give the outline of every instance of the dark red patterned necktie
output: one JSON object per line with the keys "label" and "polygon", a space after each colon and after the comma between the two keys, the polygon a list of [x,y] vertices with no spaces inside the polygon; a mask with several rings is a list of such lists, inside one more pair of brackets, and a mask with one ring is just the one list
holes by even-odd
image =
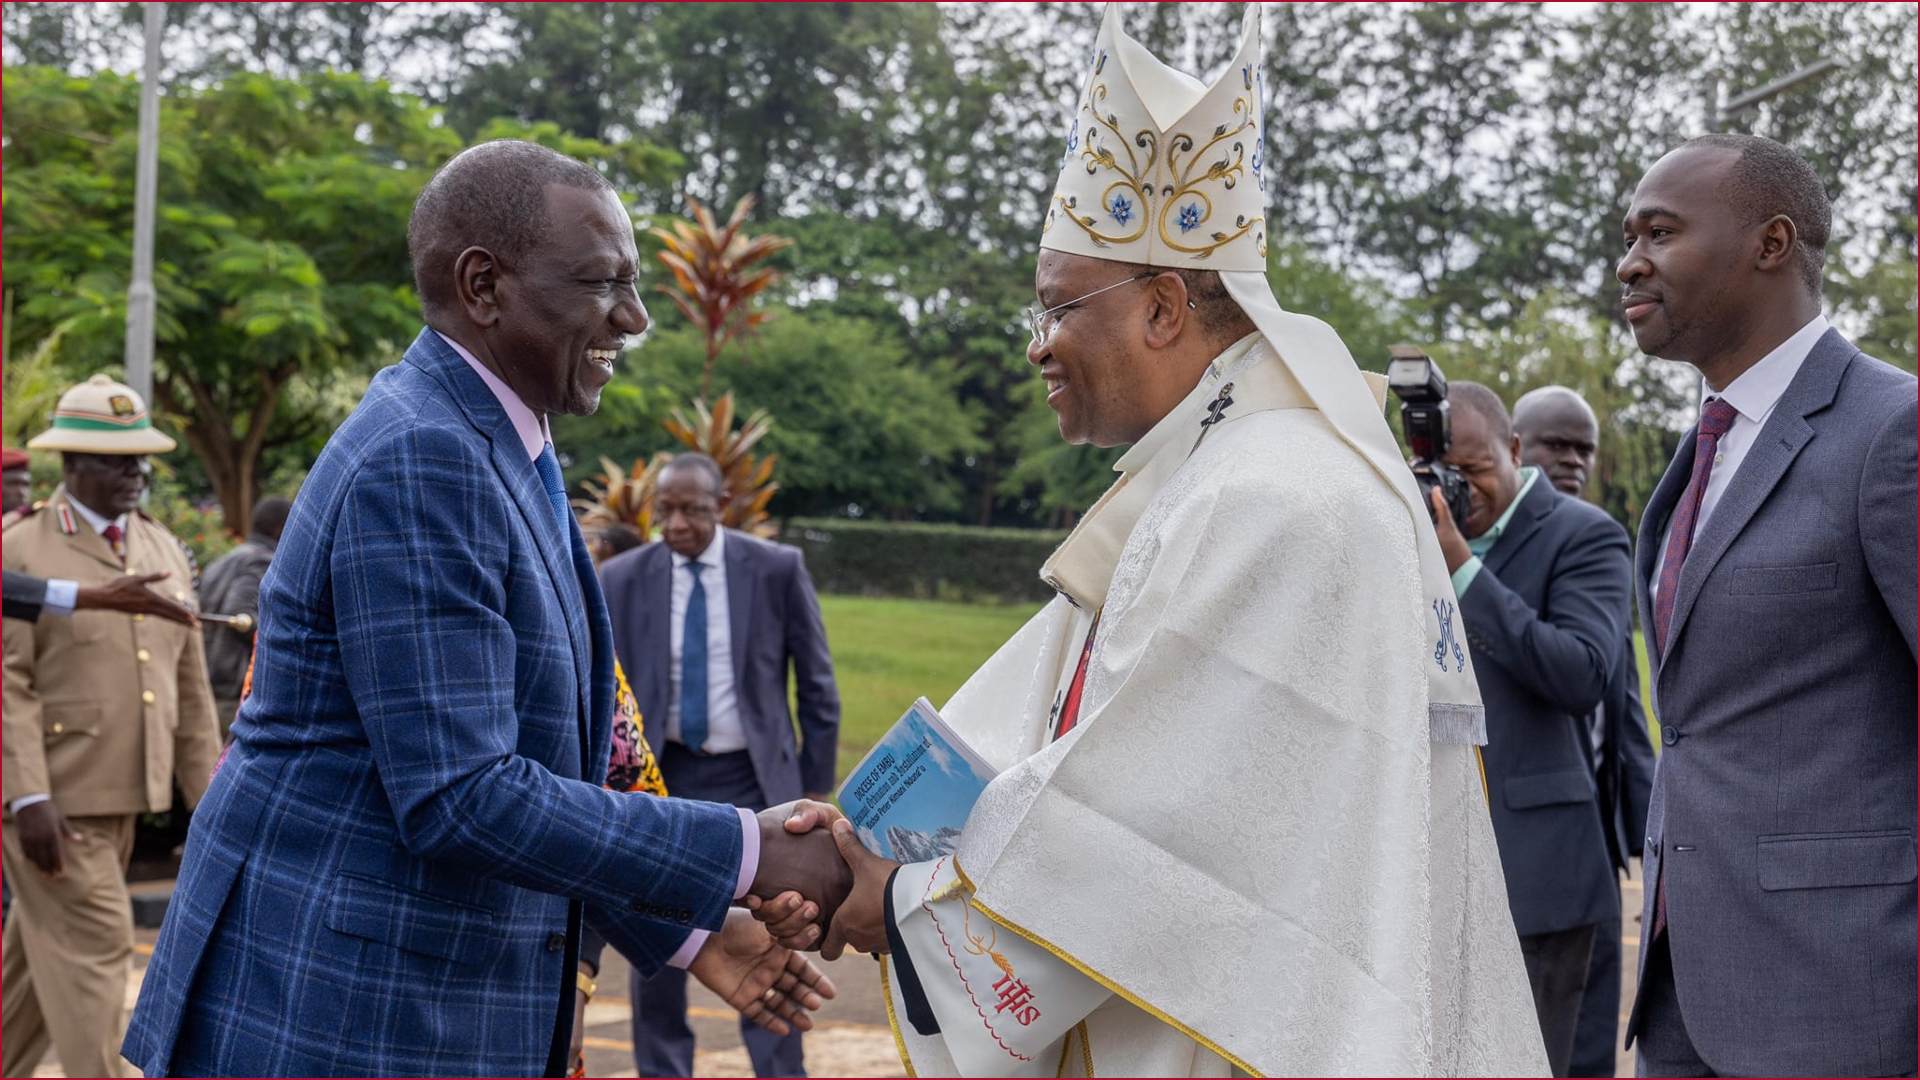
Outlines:
{"label": "dark red patterned necktie", "polygon": [[1705,402],[1697,429],[1692,476],[1670,519],[1670,530],[1653,607],[1655,646],[1663,651],[1667,645],[1682,569],[1693,540],[1699,511],[1712,471],[1720,438],[1729,430],[1738,412],[1723,399],[1713,398]]}
{"label": "dark red patterned necktie", "polygon": [[[1671,519],[1670,533],[1659,578],[1659,590],[1654,603],[1655,642],[1657,649],[1664,649],[1668,639],[1682,568],[1691,547],[1700,506],[1712,472],[1720,438],[1730,429],[1738,411],[1723,399],[1714,398],[1705,402],[1697,429],[1694,465],[1690,481]],[[1665,859],[1662,859],[1656,890],[1654,921],[1649,941],[1665,931],[1667,923],[1667,900],[1664,884]]]}
{"label": "dark red patterned necktie", "polygon": [[108,524],[101,532],[102,538],[106,540],[114,553],[124,565],[126,556],[122,542],[124,534],[120,526],[116,524]]}

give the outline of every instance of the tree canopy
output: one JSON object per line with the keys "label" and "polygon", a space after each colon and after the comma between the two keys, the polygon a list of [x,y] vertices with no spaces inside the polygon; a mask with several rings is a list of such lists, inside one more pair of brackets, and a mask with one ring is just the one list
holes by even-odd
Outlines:
{"label": "tree canopy", "polygon": [[[1102,5],[338,3],[169,4],[161,191],[159,395],[233,519],[267,473],[295,470],[372,370],[395,357],[418,320],[402,249],[406,208],[430,169],[470,141],[519,132],[597,163],[635,209],[642,230],[680,212],[687,194],[721,206],[757,197],[750,229],[795,239],[769,261],[783,276],[761,302],[784,307],[743,364],[736,344],[717,362],[715,387],[773,411],[782,469],[775,513],[836,512],[1002,524],[1061,523],[1107,483],[1112,454],[1060,445],[1023,352],[1036,237]],[[1727,122],[1787,142],[1814,162],[1836,202],[1826,301],[1834,321],[1877,355],[1913,369],[1920,32],[1912,4],[1268,5],[1265,108],[1274,290],[1287,306],[1326,318],[1369,367],[1398,339],[1429,344],[1454,377],[1479,377],[1511,397],[1545,380],[1585,389],[1607,426],[1595,499],[1625,520],[1636,514],[1686,413],[1685,372],[1635,353],[1617,312],[1618,221],[1638,177],[1660,154],[1709,127],[1712,104],[1828,56],[1845,66]],[[4,3],[9,343],[23,356],[59,336],[50,363],[111,368],[121,352],[136,83],[138,5]],[[685,319],[656,303],[657,340],[629,358],[599,417],[564,424],[575,473],[666,444],[656,422],[687,395]],[[1233,47],[1240,4],[1129,5],[1130,29],[1160,54],[1212,71]]]}

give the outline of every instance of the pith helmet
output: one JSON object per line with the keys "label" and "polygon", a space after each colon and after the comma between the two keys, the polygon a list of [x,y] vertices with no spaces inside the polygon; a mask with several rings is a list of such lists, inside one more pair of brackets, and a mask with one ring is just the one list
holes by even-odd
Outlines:
{"label": "pith helmet", "polygon": [[176,441],[153,428],[146,403],[131,388],[98,373],[85,382],[68,390],[59,400],[51,428],[30,440],[28,446],[35,449],[119,455],[162,453],[175,449]]}

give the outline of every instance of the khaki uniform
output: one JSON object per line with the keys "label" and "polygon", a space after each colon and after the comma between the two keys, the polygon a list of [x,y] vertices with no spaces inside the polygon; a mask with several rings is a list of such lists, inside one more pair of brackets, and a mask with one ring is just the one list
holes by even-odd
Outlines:
{"label": "khaki uniform", "polygon": [[[124,876],[138,814],[169,811],[174,778],[192,805],[206,790],[221,745],[199,633],[168,620],[106,611],[78,611],[70,618],[4,622],[4,710],[0,714],[0,792],[5,800],[4,866],[15,900],[4,935],[4,1030],[0,1043],[4,1076],[29,1076],[51,1040],[68,1076],[114,1076],[127,1071],[119,1055],[133,942],[130,902]],[[128,515],[125,566],[88,522],[71,508],[63,487],[40,509],[5,527],[0,556],[6,569],[99,585],[125,573],[169,572],[159,586],[190,602],[188,561],[171,532],[138,512]],[[10,810],[15,799],[46,792],[87,842],[64,844],[67,874],[52,881],[25,857]]]}

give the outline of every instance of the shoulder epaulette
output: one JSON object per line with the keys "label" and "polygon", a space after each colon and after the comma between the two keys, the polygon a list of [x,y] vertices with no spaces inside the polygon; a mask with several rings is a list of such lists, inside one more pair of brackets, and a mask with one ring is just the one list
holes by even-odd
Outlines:
{"label": "shoulder epaulette", "polygon": [[17,507],[0,518],[0,532],[14,525],[31,517],[43,508],[46,504],[44,500],[40,500],[28,505]]}

